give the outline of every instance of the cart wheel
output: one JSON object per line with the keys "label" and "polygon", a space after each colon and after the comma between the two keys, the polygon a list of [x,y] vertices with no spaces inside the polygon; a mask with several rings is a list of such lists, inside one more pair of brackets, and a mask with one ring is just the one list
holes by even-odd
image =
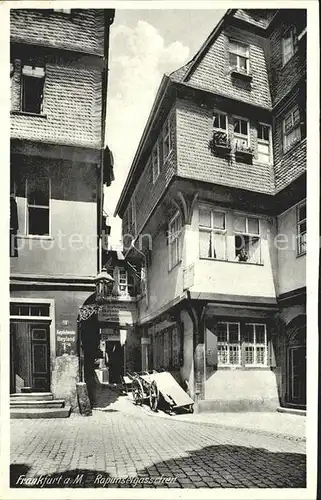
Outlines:
{"label": "cart wheel", "polygon": [[189,413],[193,413],[194,411],[194,407],[192,403],[189,407]]}
{"label": "cart wheel", "polygon": [[144,396],[143,388],[141,382],[138,378],[136,378],[133,380],[132,387],[132,392],[134,401],[136,405],[142,405]]}
{"label": "cart wheel", "polygon": [[158,408],[159,398],[159,391],[155,380],[154,379],[151,383],[150,387],[149,398],[150,408],[154,411],[156,412]]}

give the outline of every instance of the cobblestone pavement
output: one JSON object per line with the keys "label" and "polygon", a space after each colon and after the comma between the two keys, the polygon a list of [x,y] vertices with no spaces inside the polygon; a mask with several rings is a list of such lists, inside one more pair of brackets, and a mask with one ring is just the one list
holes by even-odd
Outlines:
{"label": "cobblestone pavement", "polygon": [[92,418],[73,415],[68,419],[53,419],[11,420],[11,487],[119,487],[214,488],[294,488],[305,487],[305,443],[293,441],[274,436],[198,423],[194,423],[146,417],[139,408],[130,415],[116,410],[94,411]]}

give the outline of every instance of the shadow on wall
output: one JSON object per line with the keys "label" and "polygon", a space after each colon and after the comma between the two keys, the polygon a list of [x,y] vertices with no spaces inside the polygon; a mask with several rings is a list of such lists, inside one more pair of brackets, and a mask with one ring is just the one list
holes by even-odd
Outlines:
{"label": "shadow on wall", "polygon": [[[150,466],[138,470],[131,478],[121,482],[121,477],[116,484],[114,478],[104,471],[93,469],[73,469],[46,475],[48,485],[35,484],[45,476],[37,475],[30,475],[34,483],[29,485],[21,484],[21,475],[26,476],[30,468],[27,464],[13,464],[10,468],[10,484],[12,488],[27,487],[38,488],[42,487],[55,488],[123,487],[172,488],[193,488],[197,487],[218,488],[306,488],[306,456],[300,453],[270,452],[262,448],[227,445],[205,446],[198,450],[192,450],[187,452],[185,457],[173,458],[169,460],[154,463]],[[167,483],[157,480],[161,476],[167,479]]]}

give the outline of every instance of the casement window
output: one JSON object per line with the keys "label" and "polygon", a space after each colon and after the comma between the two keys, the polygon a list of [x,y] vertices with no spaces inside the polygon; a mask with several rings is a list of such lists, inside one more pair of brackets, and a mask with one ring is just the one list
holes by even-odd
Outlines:
{"label": "casement window", "polygon": [[241,324],[238,322],[218,322],[216,327],[217,343],[218,366],[256,366],[258,367],[267,366],[268,362],[267,331],[265,324],[257,323],[249,323]]}
{"label": "casement window", "polygon": [[220,131],[223,132],[228,133],[228,124],[227,115],[223,113],[218,112],[214,112],[213,121],[213,126],[214,130]]}
{"label": "casement window", "polygon": [[260,123],[258,125],[258,161],[262,163],[271,163],[271,129],[269,125]]}
{"label": "casement window", "polygon": [[296,209],[297,215],[297,256],[302,255],[306,253],[306,236],[307,232],[306,215],[306,202],[303,203],[297,206],[297,211]]}
{"label": "casement window", "polygon": [[236,322],[218,322],[217,327],[217,345],[218,365],[241,365],[241,353],[240,330],[240,323]]}
{"label": "casement window", "polygon": [[250,147],[249,132],[249,121],[246,119],[235,117],[234,118],[234,140],[236,147],[241,149]]}
{"label": "casement window", "polygon": [[168,236],[169,258],[169,270],[171,270],[174,266],[180,262],[181,258],[181,249],[182,227],[182,223],[180,214],[176,214],[169,224]]}
{"label": "casement window", "polygon": [[160,171],[160,159],[159,148],[159,144],[157,143],[154,147],[151,154],[151,161],[152,173],[153,183],[155,183],[159,175]]}
{"label": "casement window", "polygon": [[41,114],[43,110],[43,95],[44,89],[45,71],[44,67],[39,67],[28,65],[23,65],[22,68],[21,107],[21,111],[26,112],[37,114]]}
{"label": "casement window", "polygon": [[170,117],[166,119],[166,120],[163,127],[163,162],[166,161],[166,160],[170,153],[172,148],[171,139],[171,134]]}
{"label": "casement window", "polygon": [[27,235],[38,235],[42,236],[51,234],[50,233],[50,179],[46,177],[34,177],[26,180],[25,186],[27,209],[27,216],[26,220],[27,224]]}
{"label": "casement window", "polygon": [[10,302],[10,316],[21,316],[44,317],[50,317],[50,304],[43,304],[31,303],[33,304],[24,303]]}
{"label": "casement window", "polygon": [[298,105],[297,105],[289,111],[286,115],[283,121],[283,149],[285,153],[295,144],[301,140],[300,112]]}
{"label": "casement window", "polygon": [[229,64],[230,68],[237,71],[242,73],[249,74],[249,49],[248,45],[238,42],[230,40],[229,43]]}
{"label": "casement window", "polygon": [[225,213],[219,211],[213,210],[199,209],[199,236],[200,258],[207,258],[225,260],[226,258],[226,228]]}
{"label": "casement window", "polygon": [[257,323],[246,323],[245,328],[244,335],[242,335],[243,346],[244,350],[244,362],[245,366],[267,366],[267,338],[266,325]]}
{"label": "casement window", "polygon": [[141,269],[140,270],[140,293],[142,296],[146,295],[147,283],[146,284],[147,278],[146,265],[142,265]]}
{"label": "casement window", "polygon": [[239,215],[234,216],[235,252],[235,257],[237,261],[257,264],[261,264],[261,251],[260,228],[260,223],[258,218]]}
{"label": "casement window", "polygon": [[298,45],[298,41],[296,31],[296,27],[292,26],[285,32],[282,38],[282,61],[284,66],[289,60],[290,60],[297,50]]}
{"label": "casement window", "polygon": [[120,296],[133,296],[134,288],[134,284],[133,277],[128,274],[127,270],[123,268],[119,268],[118,271],[118,284],[119,292]]}

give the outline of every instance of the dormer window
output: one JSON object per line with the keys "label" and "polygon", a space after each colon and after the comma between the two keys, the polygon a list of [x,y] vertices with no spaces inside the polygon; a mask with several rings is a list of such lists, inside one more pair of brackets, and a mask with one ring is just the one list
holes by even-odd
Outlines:
{"label": "dormer window", "polygon": [[230,69],[238,72],[244,74],[249,75],[249,49],[248,45],[238,42],[230,40],[229,43],[229,63]]}
{"label": "dormer window", "polygon": [[282,58],[283,66],[290,60],[297,50],[298,39],[295,26],[291,26],[283,35],[282,40]]}
{"label": "dormer window", "polygon": [[45,75],[45,71],[44,67],[40,67],[24,64],[22,67],[22,81],[21,104],[21,111],[37,114],[41,114],[43,105],[43,94]]}

